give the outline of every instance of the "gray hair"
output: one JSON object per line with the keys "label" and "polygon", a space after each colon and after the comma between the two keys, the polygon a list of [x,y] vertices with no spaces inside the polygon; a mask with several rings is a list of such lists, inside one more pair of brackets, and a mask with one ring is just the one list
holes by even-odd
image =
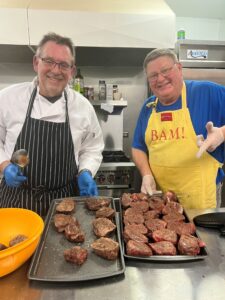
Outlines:
{"label": "gray hair", "polygon": [[71,54],[73,58],[73,64],[75,61],[75,51],[73,43],[71,39],[67,37],[64,37],[52,32],[50,32],[43,36],[43,37],[39,43],[36,51],[36,55],[39,56],[42,51],[43,47],[47,42],[52,41],[56,43],[56,44],[63,45],[67,46],[70,50]]}
{"label": "gray hair", "polygon": [[143,63],[143,67],[145,71],[146,70],[148,63],[158,58],[163,56],[167,56],[171,58],[174,62],[174,63],[178,63],[179,62],[177,56],[175,52],[170,49],[164,48],[160,48],[162,49],[155,49],[148,53],[145,58]]}

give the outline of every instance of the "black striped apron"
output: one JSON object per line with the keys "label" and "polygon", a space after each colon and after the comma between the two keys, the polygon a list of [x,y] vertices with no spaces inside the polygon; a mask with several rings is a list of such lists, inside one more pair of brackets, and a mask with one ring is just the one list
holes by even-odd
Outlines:
{"label": "black striped apron", "polygon": [[12,188],[7,186],[3,177],[0,187],[0,207],[15,207],[31,209],[42,216],[46,215],[50,204],[53,199],[79,195],[76,177],[77,173],[77,169],[74,152],[74,147],[69,123],[67,94],[64,92],[66,103],[66,119],[64,123],[58,123],[45,121],[31,118],[31,113],[35,97],[37,92],[37,88],[35,88],[32,93],[27,111],[26,118],[21,131],[17,139],[14,150],[22,149],[26,149],[29,155],[30,161],[29,165],[24,168],[24,176],[27,176],[27,182],[18,188]]}

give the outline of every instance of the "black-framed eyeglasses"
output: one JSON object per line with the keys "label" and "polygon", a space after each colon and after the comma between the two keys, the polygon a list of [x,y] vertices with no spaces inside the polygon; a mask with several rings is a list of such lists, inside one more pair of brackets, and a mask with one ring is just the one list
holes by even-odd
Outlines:
{"label": "black-framed eyeglasses", "polygon": [[49,67],[50,68],[55,68],[56,64],[58,66],[60,70],[65,71],[71,70],[70,69],[74,66],[72,65],[71,65],[65,62],[57,62],[50,58],[39,57],[45,65]]}
{"label": "black-framed eyeglasses", "polygon": [[148,81],[151,83],[153,83],[157,81],[158,80],[158,76],[161,75],[164,77],[169,76],[173,70],[173,69],[176,64],[175,62],[173,65],[173,66],[167,68],[161,69],[161,71],[157,73],[150,74],[148,77]]}

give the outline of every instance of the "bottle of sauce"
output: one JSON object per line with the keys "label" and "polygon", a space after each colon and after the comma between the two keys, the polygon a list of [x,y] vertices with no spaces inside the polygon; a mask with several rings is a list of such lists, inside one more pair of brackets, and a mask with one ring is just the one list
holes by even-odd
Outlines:
{"label": "bottle of sauce", "polygon": [[77,70],[77,73],[74,79],[74,90],[82,94],[84,94],[84,79],[82,75],[81,76],[81,71],[79,67]]}

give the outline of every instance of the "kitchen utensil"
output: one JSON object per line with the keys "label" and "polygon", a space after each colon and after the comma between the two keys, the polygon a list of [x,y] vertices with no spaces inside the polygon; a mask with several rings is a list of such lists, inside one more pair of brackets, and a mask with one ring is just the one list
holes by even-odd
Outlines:
{"label": "kitchen utensil", "polygon": [[209,213],[196,216],[193,220],[197,227],[198,226],[209,228],[218,228],[222,236],[225,236],[225,212],[216,212],[214,213]]}
{"label": "kitchen utensil", "polygon": [[[1,228],[0,233],[0,242],[8,247],[0,252],[0,277],[8,274],[15,270],[28,260],[35,250],[39,241],[42,232],[44,227],[44,223],[42,219],[39,215],[34,212],[30,210],[19,208],[1,208],[0,211]],[[9,247],[9,241],[21,234],[29,238],[13,246]]]}
{"label": "kitchen utensil", "polygon": [[22,173],[23,169],[23,168],[29,164],[29,159],[27,150],[23,149],[20,149],[16,151],[12,154],[11,161],[11,162],[19,166],[21,170]]}

